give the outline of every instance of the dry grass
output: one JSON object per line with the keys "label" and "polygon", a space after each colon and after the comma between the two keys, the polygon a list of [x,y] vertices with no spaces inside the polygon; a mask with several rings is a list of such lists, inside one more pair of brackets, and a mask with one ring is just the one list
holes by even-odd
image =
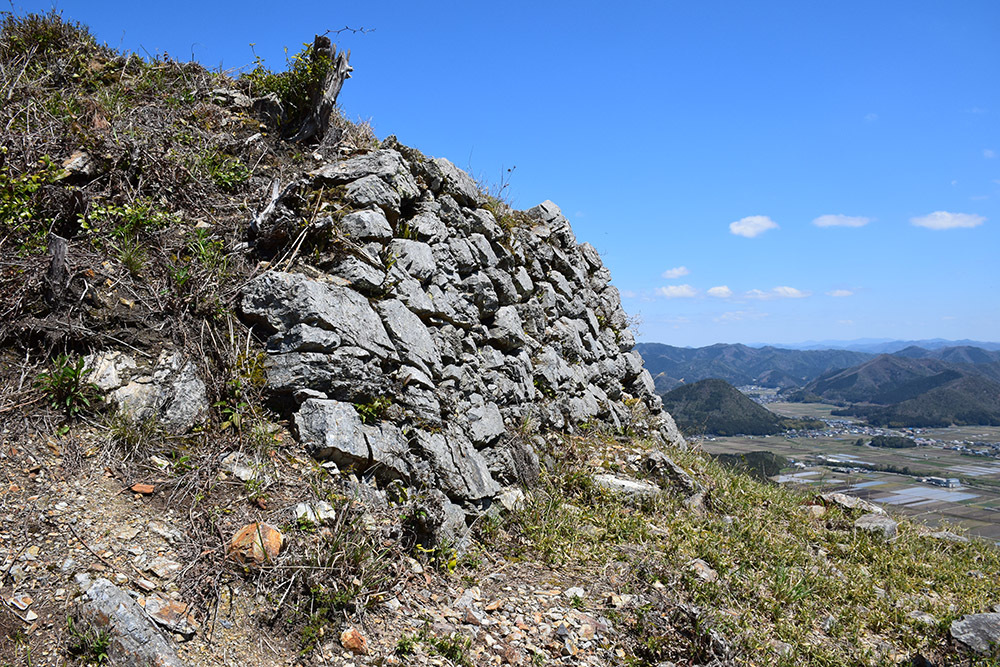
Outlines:
{"label": "dry grass", "polygon": [[[643,448],[595,439],[568,438],[552,449],[558,456],[520,512],[486,532],[484,543],[514,559],[541,559],[552,564],[589,568],[608,588],[642,597],[644,605],[615,613],[628,632],[621,642],[643,665],[695,656],[723,658],[716,636],[726,638],[737,663],[755,665],[881,665],[918,654],[950,664],[979,664],[956,653],[947,636],[951,621],[966,614],[988,611],[995,602],[995,583],[1000,575],[1000,554],[994,546],[978,540],[958,543],[928,539],[919,525],[900,519],[899,535],[890,542],[853,528],[853,517],[833,508],[820,520],[807,518],[802,506],[809,498],[792,490],[726,470],[698,452],[668,452],[710,490],[708,502],[699,511],[685,507],[683,494],[671,492],[638,503],[627,501],[593,484],[593,473],[613,471],[641,476],[636,462]],[[702,582],[688,566],[695,558],[705,560],[718,574],[718,582]],[[938,621],[928,626],[908,616],[914,610],[932,614]]]}

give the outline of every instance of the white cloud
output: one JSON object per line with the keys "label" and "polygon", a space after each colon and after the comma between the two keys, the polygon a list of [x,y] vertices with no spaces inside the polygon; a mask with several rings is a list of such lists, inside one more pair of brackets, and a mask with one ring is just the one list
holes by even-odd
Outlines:
{"label": "white cloud", "polygon": [[680,266],[678,267],[672,268],[665,271],[660,276],[665,279],[675,279],[687,275],[691,272],[684,266]]}
{"label": "white cloud", "polygon": [[871,220],[870,218],[862,217],[849,216],[837,214],[838,215],[823,215],[818,217],[813,220],[813,224],[818,227],[861,227],[867,225]]}
{"label": "white cloud", "polygon": [[765,300],[769,300],[779,298],[804,298],[810,296],[810,293],[788,286],[779,286],[767,291],[756,289],[749,290],[745,295],[747,298]]}
{"label": "white cloud", "polygon": [[878,118],[878,114],[874,113],[869,113],[864,116],[864,120],[867,122],[873,122],[877,120]]}
{"label": "white cloud", "polygon": [[971,228],[981,225],[987,218],[973,214],[957,213],[952,213],[944,211],[937,211],[925,216],[911,218],[910,221],[913,225],[935,230],[941,230],[957,228]]}
{"label": "white cloud", "polygon": [[984,149],[983,152],[983,157],[987,159],[991,159],[996,157],[996,155],[997,155],[995,151],[990,149]]}
{"label": "white cloud", "polygon": [[804,298],[810,295],[808,292],[804,292],[792,287],[784,286],[774,287],[772,291],[777,298]]}
{"label": "white cloud", "polygon": [[628,298],[633,299],[637,297],[637,293],[631,290],[622,290],[621,292],[621,296],[625,298]]}
{"label": "white cloud", "polygon": [[844,319],[846,320],[838,320],[838,324],[846,326],[850,326],[854,325],[854,321],[849,319]]}
{"label": "white cloud", "polygon": [[826,293],[828,296],[840,298],[844,297],[848,297],[854,295],[853,291],[845,289],[836,289]]}
{"label": "white cloud", "polygon": [[677,285],[664,286],[657,289],[658,294],[666,298],[691,298],[697,295],[697,291],[693,287],[687,284]]}
{"label": "white cloud", "polygon": [[752,238],[757,236],[768,230],[778,228],[778,225],[768,217],[759,215],[745,217],[737,221],[730,223],[729,228],[732,234]]}
{"label": "white cloud", "polygon": [[732,290],[727,286],[716,286],[711,288],[707,290],[707,295],[718,298],[730,298],[733,294]]}
{"label": "white cloud", "polygon": [[730,311],[722,314],[717,317],[713,318],[715,322],[735,322],[739,321],[761,319],[767,317],[769,313],[762,313],[750,311]]}

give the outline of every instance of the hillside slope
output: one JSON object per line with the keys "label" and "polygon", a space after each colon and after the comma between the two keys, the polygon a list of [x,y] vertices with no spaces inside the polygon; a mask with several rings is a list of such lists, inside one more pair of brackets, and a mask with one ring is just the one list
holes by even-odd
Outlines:
{"label": "hillside slope", "polygon": [[995,365],[989,354],[972,357],[967,350],[944,356],[966,360],[974,359],[980,363],[949,363],[941,360],[891,355],[882,355],[861,365],[821,376],[805,387],[803,391],[830,401],[845,401],[856,405],[840,410],[837,414],[865,416],[872,424],[921,427],[973,424],[991,425],[1000,423],[1000,384],[991,378]]}
{"label": "hillside slope", "polygon": [[576,664],[630,666],[687,665],[958,663],[968,650],[950,639],[949,624],[994,605],[1000,558],[992,546],[903,521],[873,525],[860,512],[727,472],[683,444],[644,370],[607,269],[550,201],[523,213],[482,192],[464,172],[338,116],[319,117],[316,102],[341,58],[320,37],[281,73],[259,66],[236,80],[189,63],[117,53],[58,15],[5,15],[0,31],[0,70],[6,98],[0,109],[0,436],[0,663],[12,667],[99,664],[217,665]]}

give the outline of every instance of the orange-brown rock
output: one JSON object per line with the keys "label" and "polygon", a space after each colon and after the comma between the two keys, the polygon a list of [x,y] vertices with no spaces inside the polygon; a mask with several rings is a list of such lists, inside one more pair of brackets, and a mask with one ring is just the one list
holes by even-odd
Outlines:
{"label": "orange-brown rock", "polygon": [[365,655],[368,653],[367,640],[361,632],[354,628],[349,628],[342,633],[340,638],[342,646],[346,649],[357,655]]}
{"label": "orange-brown rock", "polygon": [[278,555],[283,545],[284,538],[281,532],[275,528],[265,523],[252,523],[241,528],[233,537],[230,544],[229,553],[230,557],[242,563],[254,563],[261,564],[274,560]]}

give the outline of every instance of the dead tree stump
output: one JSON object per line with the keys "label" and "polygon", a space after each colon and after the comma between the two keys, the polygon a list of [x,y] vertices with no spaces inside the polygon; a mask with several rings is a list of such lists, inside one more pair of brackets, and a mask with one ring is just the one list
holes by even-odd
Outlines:
{"label": "dead tree stump", "polygon": [[336,104],[337,98],[344,82],[348,79],[353,68],[349,65],[350,51],[337,53],[336,46],[331,44],[330,38],[324,35],[316,35],[311,56],[313,63],[317,66],[326,66],[326,73],[322,80],[314,82],[310,95],[310,110],[303,124],[291,140],[297,142],[316,141],[322,144],[329,128],[330,118]]}

